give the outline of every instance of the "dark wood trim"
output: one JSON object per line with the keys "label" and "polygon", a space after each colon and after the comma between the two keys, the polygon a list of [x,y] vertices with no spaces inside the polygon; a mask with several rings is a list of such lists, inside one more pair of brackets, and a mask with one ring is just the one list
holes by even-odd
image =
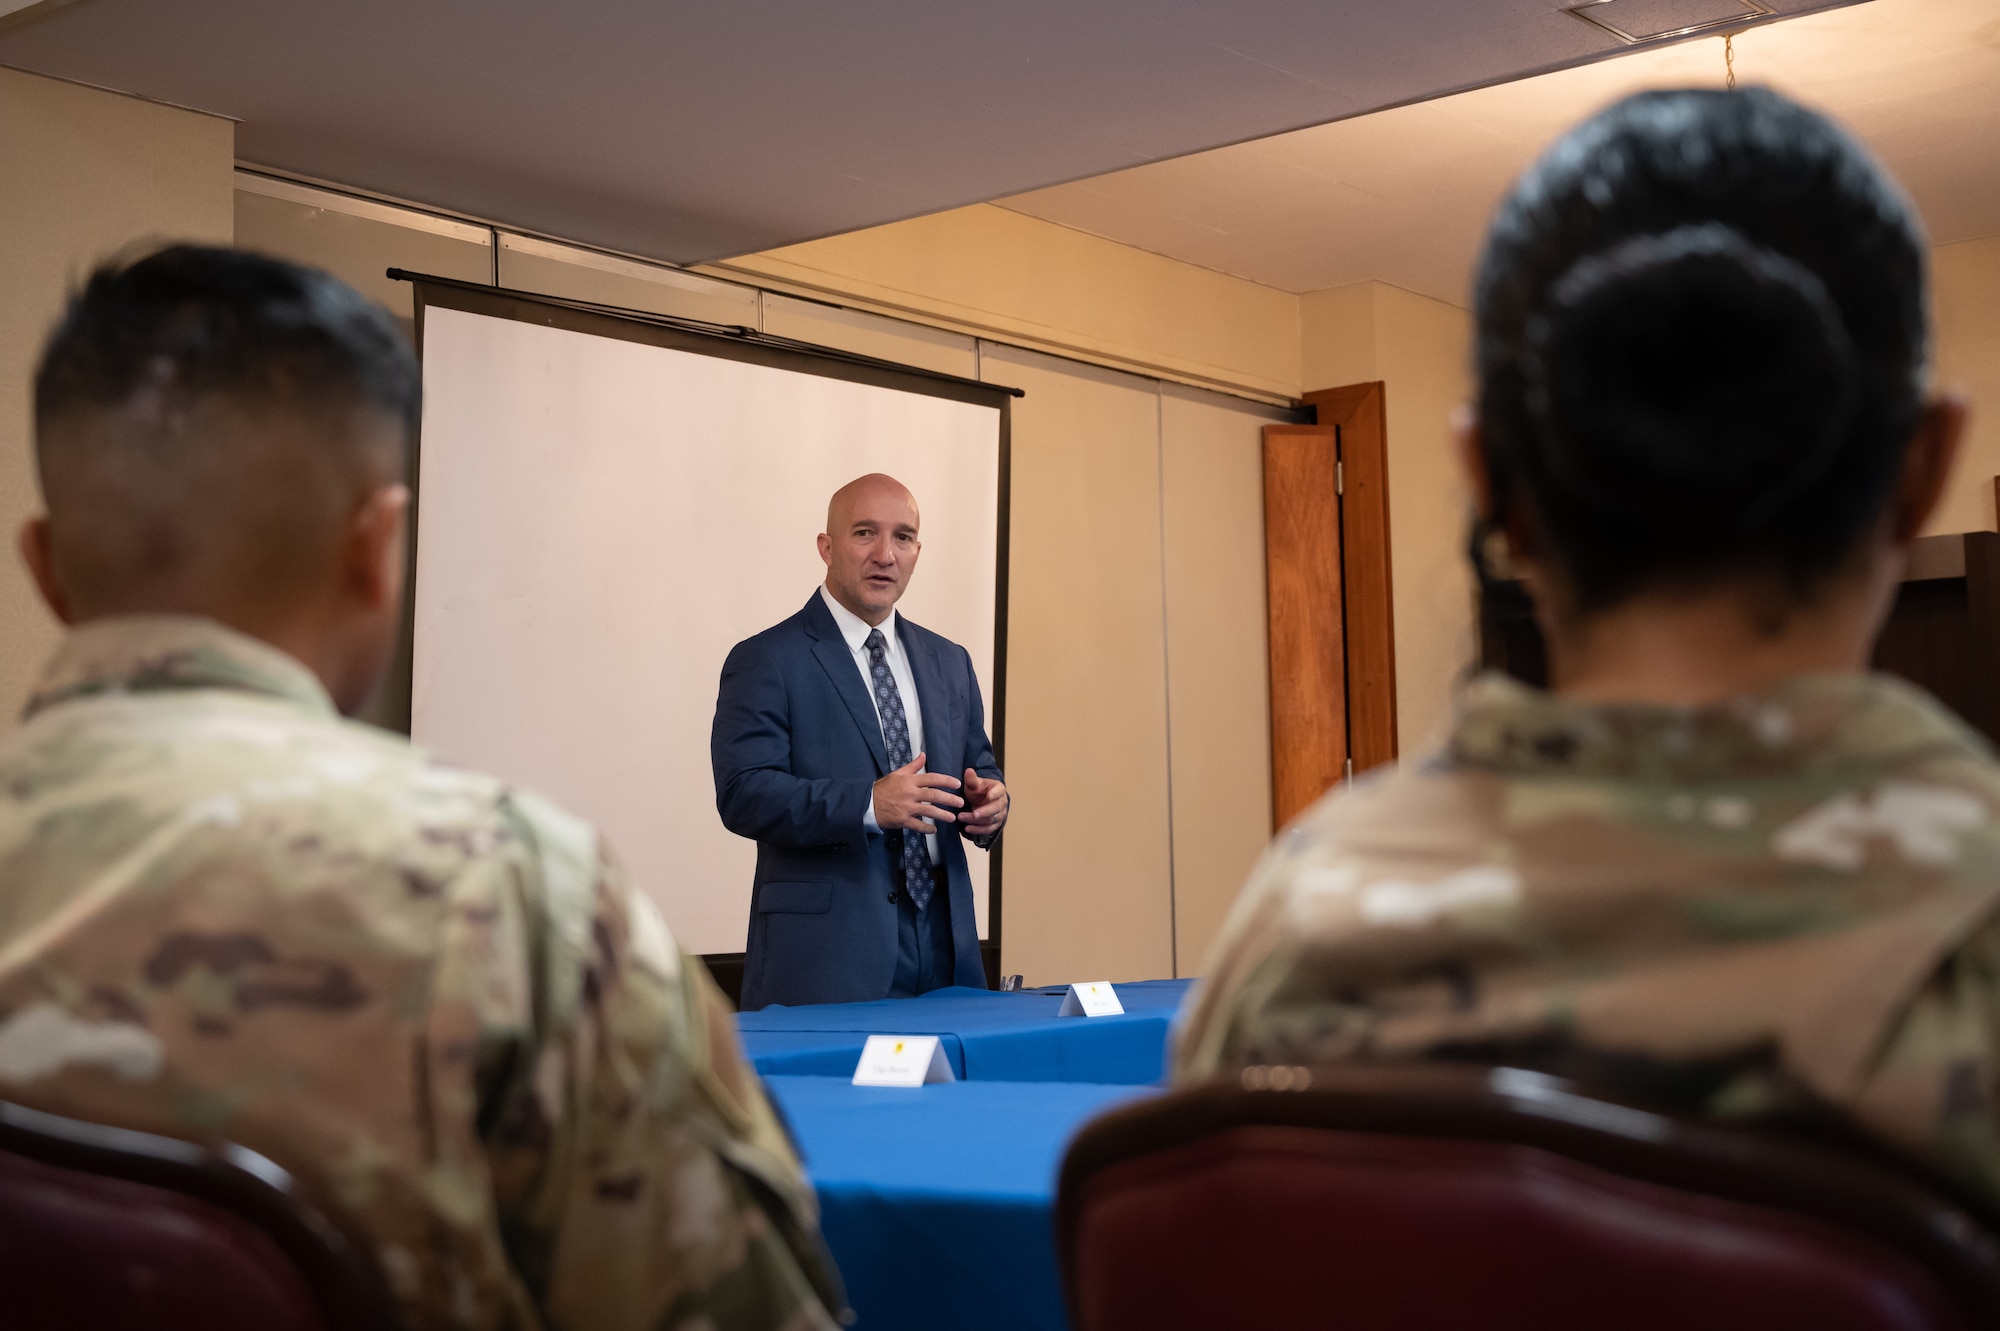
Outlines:
{"label": "dark wood trim", "polygon": [[1343,560],[1349,745],[1355,773],[1395,760],[1399,750],[1386,434],[1386,386],[1376,381],[1305,393],[1304,400],[1316,410],[1318,424],[1337,426],[1344,481],[1340,522]]}
{"label": "dark wood trim", "polygon": [[[396,638],[388,668],[358,713],[356,718],[406,736],[410,735],[413,699],[415,598],[421,465],[421,428],[411,431],[405,452],[405,483],[410,495],[404,530],[404,578]],[[423,300],[413,298],[413,343],[420,361],[423,353],[425,323]]]}
{"label": "dark wood trim", "polygon": [[706,967],[717,986],[728,1000],[733,1008],[740,1009],[742,987],[744,982],[746,954],[742,952],[729,953],[703,954],[697,959]]}
{"label": "dark wood trim", "polygon": [[1988,737],[2000,737],[2000,532],[1966,532],[1963,537],[1963,559],[1972,687],[1961,701],[1966,720]]}
{"label": "dark wood trim", "polygon": [[[1006,694],[1010,590],[1011,536],[1011,398],[1003,398],[999,405],[1000,416],[998,460],[996,594],[993,675],[993,712],[988,719],[995,764],[1005,773]],[[981,943],[990,987],[996,987],[1002,938],[1002,879],[1005,838],[1004,831],[985,853],[988,857],[988,933]]]}
{"label": "dark wood trim", "polygon": [[1341,510],[1336,494],[1338,435],[1332,426],[1265,425],[1263,445],[1274,827],[1281,827],[1344,777],[1348,747],[1346,641],[1343,619]]}
{"label": "dark wood trim", "polygon": [[[746,953],[703,954],[698,959],[708,970],[712,978],[733,1007],[740,1009],[741,993],[745,971]],[[982,967],[989,989],[998,990],[1002,979],[1000,946],[995,939],[981,940],[980,948]]]}
{"label": "dark wood trim", "polygon": [[[1871,653],[1870,668],[1906,679],[1929,693],[1993,742],[2000,746],[2000,532],[1982,531],[1925,536],[1912,543],[1903,579]],[[1526,586],[1515,580],[1496,580],[1480,591],[1478,624],[1481,663],[1539,688],[1550,684],[1545,642]]]}

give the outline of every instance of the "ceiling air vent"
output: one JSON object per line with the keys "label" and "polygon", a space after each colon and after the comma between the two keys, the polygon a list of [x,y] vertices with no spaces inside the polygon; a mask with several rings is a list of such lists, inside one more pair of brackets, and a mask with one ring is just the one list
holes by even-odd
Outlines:
{"label": "ceiling air vent", "polygon": [[1622,41],[1631,44],[1669,39],[1760,21],[1774,14],[1772,10],[1757,0],[1596,0],[1569,7],[1565,11],[1612,33]]}

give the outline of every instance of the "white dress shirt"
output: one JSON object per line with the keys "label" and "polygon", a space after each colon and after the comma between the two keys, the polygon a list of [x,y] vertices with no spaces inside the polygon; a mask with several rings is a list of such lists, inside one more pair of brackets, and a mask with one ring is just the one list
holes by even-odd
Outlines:
{"label": "white dress shirt", "polygon": [[[925,752],[922,713],[908,656],[897,632],[898,616],[894,611],[880,626],[871,626],[848,610],[822,584],[819,593],[849,648],[872,704],[875,699],[872,661],[866,646],[868,635],[878,627],[883,634],[886,646],[885,657],[904,709],[913,758]],[[882,832],[871,799],[865,806],[863,824],[870,833]],[[930,862],[934,865],[940,862],[936,833],[925,837]],[[879,703],[875,703],[879,736],[881,721]]]}

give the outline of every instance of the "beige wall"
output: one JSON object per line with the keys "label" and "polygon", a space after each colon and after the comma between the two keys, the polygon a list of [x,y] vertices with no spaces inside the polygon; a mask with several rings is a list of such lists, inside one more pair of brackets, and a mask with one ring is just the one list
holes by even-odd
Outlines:
{"label": "beige wall", "polygon": [[1006,765],[1023,814],[1008,832],[1004,878],[1003,961],[1035,982],[1196,974],[1224,915],[1270,834],[1269,717],[1264,617],[1261,427],[1276,414],[1203,393],[988,343],[982,345],[983,376],[1027,390],[1013,408],[1013,489]]}
{"label": "beige wall", "polygon": [[1959,465],[1929,529],[1937,533],[1996,529],[1994,478],[2000,474],[2000,235],[1940,247],[1933,251],[1933,280],[1936,339],[1936,380],[1941,386],[1962,388],[1973,403],[1969,432]]}
{"label": "beige wall", "polygon": [[413,318],[413,289],[409,283],[390,279],[386,271],[391,268],[486,283],[492,276],[492,234],[484,227],[418,215],[406,210],[239,174],[234,199],[235,240],[245,248],[332,271],[366,296],[385,305],[407,323]]}
{"label": "beige wall", "polygon": [[708,270],[874,309],[1050,352],[1210,387],[1295,399],[1299,390],[1298,297],[990,205],[979,205],[727,261]]}
{"label": "beige wall", "polygon": [[1448,720],[1451,690],[1476,651],[1473,586],[1462,554],[1469,503],[1455,458],[1450,425],[1452,413],[1470,397],[1470,315],[1465,309],[1372,281],[1309,294],[1301,298],[1302,369],[1309,390],[1380,379],[1385,382],[1399,739],[1403,753],[1415,752]]}
{"label": "beige wall", "polygon": [[1157,390],[1150,381],[1106,371],[1084,372],[1035,353],[997,347],[985,355],[985,378],[1026,389],[1012,409],[1012,524],[1005,765],[1022,814],[1006,833],[1002,957],[1034,983],[1095,978],[1121,980],[1171,974],[1171,856]]}
{"label": "beige wall", "polygon": [[741,285],[717,282],[663,266],[639,263],[570,246],[501,233],[499,256],[499,284],[511,288],[726,325],[757,327],[760,323],[758,292]]}
{"label": "beige wall", "polygon": [[0,264],[0,534],[0,716],[9,727],[58,632],[13,554],[13,537],[21,522],[40,507],[31,454],[31,374],[41,346],[71,289],[102,259],[144,242],[187,239],[227,243],[231,237],[233,127],[230,122],[0,68]]}
{"label": "beige wall", "polygon": [[1172,822],[1172,862],[1175,974],[1200,975],[1211,943],[1273,829],[1265,579],[1262,425],[1279,413],[1255,413],[1200,391],[1168,385],[1161,392],[1161,511]]}

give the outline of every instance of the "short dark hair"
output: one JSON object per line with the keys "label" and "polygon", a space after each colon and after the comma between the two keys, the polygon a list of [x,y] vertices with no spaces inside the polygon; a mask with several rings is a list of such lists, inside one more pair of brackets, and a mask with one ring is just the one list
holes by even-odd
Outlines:
{"label": "short dark hair", "polygon": [[216,247],[177,244],[130,263],[113,262],[97,269],[75,297],[45,347],[35,378],[35,416],[39,426],[74,410],[113,408],[129,401],[144,386],[192,398],[209,394],[369,405],[415,429],[420,413],[420,373],[410,345],[387,312],[327,273],[255,253]]}
{"label": "short dark hair", "polygon": [[75,609],[88,613],[203,606],[216,595],[287,597],[324,571],[338,532],[366,493],[402,480],[420,411],[420,373],[409,343],[389,314],[328,274],[257,254],[186,244],[99,268],[74,298],[43,352],[35,380],[36,460],[47,508],[51,560]]}
{"label": "short dark hair", "polygon": [[1862,149],[1830,121],[1771,90],[1646,92],[1620,101],[1563,136],[1515,185],[1492,221],[1475,288],[1479,419],[1497,520],[1530,520],[1582,614],[1603,609],[1655,584],[1697,585],[1740,575],[1779,575],[1797,597],[1842,567],[1885,507],[1920,416],[1929,349],[1924,238],[1908,202]]}

